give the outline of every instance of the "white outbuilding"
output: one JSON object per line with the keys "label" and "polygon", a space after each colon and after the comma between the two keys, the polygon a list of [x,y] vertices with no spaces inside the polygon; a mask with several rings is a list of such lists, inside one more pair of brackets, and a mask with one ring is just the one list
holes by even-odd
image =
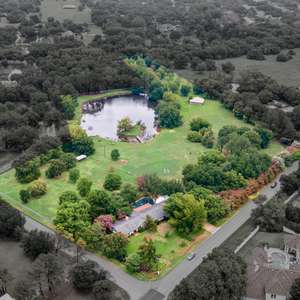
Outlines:
{"label": "white outbuilding", "polygon": [[205,99],[202,97],[196,97],[192,98],[189,102],[191,104],[196,104],[200,105],[199,104],[201,105],[205,103]]}
{"label": "white outbuilding", "polygon": [[85,155],[79,155],[81,156],[77,156],[76,159],[77,161],[81,161],[87,158],[87,156]]}

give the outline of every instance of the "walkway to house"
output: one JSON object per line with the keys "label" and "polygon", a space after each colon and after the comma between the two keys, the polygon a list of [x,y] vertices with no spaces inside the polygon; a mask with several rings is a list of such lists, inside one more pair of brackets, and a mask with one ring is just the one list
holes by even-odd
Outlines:
{"label": "walkway to house", "polygon": [[213,234],[220,228],[218,227],[217,227],[211,224],[207,223],[205,223],[203,227],[205,230],[212,234]]}

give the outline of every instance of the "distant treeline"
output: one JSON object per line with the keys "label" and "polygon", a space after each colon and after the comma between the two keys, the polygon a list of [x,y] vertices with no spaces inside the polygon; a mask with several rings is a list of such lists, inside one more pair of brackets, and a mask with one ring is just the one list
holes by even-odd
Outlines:
{"label": "distant treeline", "polygon": [[[92,19],[95,24],[101,27],[106,37],[97,36],[94,41],[94,45],[113,52],[117,51],[127,55],[139,53],[150,56],[166,66],[183,69],[190,65],[194,70],[201,70],[209,68],[202,62],[213,59],[221,59],[246,55],[252,59],[264,59],[264,55],[273,54],[279,54],[282,49],[292,49],[300,46],[300,28],[296,25],[299,20],[296,4],[286,4],[287,10],[282,10],[274,7],[267,2],[223,0],[188,0],[184,1],[154,0],[149,1],[131,0],[117,1],[104,0],[100,1],[87,1],[92,9]],[[263,12],[267,17],[259,17],[255,11]],[[245,3],[252,7],[246,10]],[[251,20],[251,24],[246,22],[247,18]],[[280,21],[273,19],[280,17]]]}

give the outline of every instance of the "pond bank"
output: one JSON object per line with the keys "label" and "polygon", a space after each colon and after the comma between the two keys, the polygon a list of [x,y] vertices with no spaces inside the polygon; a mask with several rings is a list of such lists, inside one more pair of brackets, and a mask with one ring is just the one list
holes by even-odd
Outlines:
{"label": "pond bank", "polygon": [[[155,111],[153,106],[148,101],[145,97],[132,95],[120,96],[114,96],[110,95],[110,96],[98,99],[93,99],[83,104],[82,109],[81,128],[84,129],[89,136],[96,136],[115,141],[131,141],[133,138],[135,142],[137,142],[148,140],[153,137],[156,133]],[[119,130],[119,121],[127,119],[132,123],[132,128],[125,132]],[[140,141],[135,139],[139,137]]]}
{"label": "pond bank", "polygon": [[92,100],[98,99],[99,100],[104,98],[113,97],[124,96],[128,96],[133,95],[131,91],[127,89],[117,89],[115,90],[109,90],[103,93],[88,95],[82,95],[78,97],[78,104],[75,111],[75,115],[73,119],[69,121],[70,126],[71,125],[80,125],[80,121],[82,116],[82,106],[83,104]]}

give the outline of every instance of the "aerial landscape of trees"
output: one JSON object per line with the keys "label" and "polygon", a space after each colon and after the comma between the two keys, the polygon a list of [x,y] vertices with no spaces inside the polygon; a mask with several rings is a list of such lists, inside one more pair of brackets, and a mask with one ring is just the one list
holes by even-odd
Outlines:
{"label": "aerial landscape of trees", "polygon": [[[130,217],[134,208],[134,203],[139,197],[146,196],[155,198],[161,195],[168,196],[164,209],[166,219],[177,235],[186,237],[201,233],[205,222],[216,224],[220,222],[247,200],[247,195],[237,200],[233,200],[225,193],[246,192],[259,177],[268,172],[272,165],[271,157],[260,150],[268,148],[273,136],[270,131],[260,126],[246,125],[242,127],[228,125],[221,127],[217,133],[213,129],[214,125],[203,118],[197,117],[190,120],[186,127],[187,132],[199,134],[203,146],[215,149],[208,151],[203,151],[196,162],[187,165],[182,169],[183,180],[161,178],[156,173],[137,176],[135,185],[123,181],[124,177],[112,167],[105,172],[101,189],[89,175],[82,176],[78,168],[81,163],[76,161],[73,153],[78,154],[93,155],[97,141],[89,136],[75,123],[69,123],[70,136],[62,146],[47,151],[24,163],[16,166],[15,178],[20,182],[29,183],[27,191],[23,188],[19,195],[25,205],[32,199],[41,197],[48,191],[48,184],[62,176],[64,172],[69,172],[69,183],[76,188],[65,190],[58,196],[58,206],[53,222],[57,230],[76,243],[78,250],[82,247],[98,252],[125,265],[128,271],[134,273],[150,273],[161,266],[155,243],[148,239],[139,246],[149,253],[149,257],[144,257],[142,250],[129,255],[128,246],[131,238],[119,232],[114,232],[113,223]],[[171,129],[184,126],[180,104],[194,96],[193,85],[163,67],[155,65],[153,61],[141,58],[125,60],[125,65],[130,66],[139,77],[147,77],[146,83],[150,86],[159,87],[164,92],[156,104],[157,119],[161,127]],[[119,122],[117,131],[122,132],[131,131],[134,125],[129,118],[123,118]],[[149,232],[157,232],[157,224],[147,217],[145,224],[137,230]],[[117,147],[112,149],[110,159],[115,163],[119,162],[120,153]],[[211,142],[207,144],[207,136]],[[46,181],[41,177],[46,176]]]}
{"label": "aerial landscape of trees", "polygon": [[[282,171],[300,158],[299,150],[287,146],[300,139],[300,87],[283,84],[259,71],[241,70],[228,59],[237,58],[267,66],[271,60],[282,67],[282,78],[288,74],[284,66],[297,61],[300,45],[299,6],[296,0],[273,1],[233,0],[122,0],[81,0],[69,6],[63,1],[55,1],[60,10],[44,15],[48,4],[40,0],[0,0],[0,157],[1,189],[0,208],[0,238],[17,244],[25,258],[32,264],[27,280],[17,281],[13,296],[18,300],[31,299],[35,296],[52,299],[67,285],[80,294],[103,300],[115,299],[116,286],[105,271],[92,261],[82,258],[85,250],[104,256],[129,273],[142,280],[160,279],[237,211],[251,197],[255,198],[263,187],[272,182]],[[169,296],[170,300],[242,299],[246,286],[246,264],[240,257],[229,250],[219,248],[213,250],[194,271],[179,283]],[[94,135],[92,125],[83,130],[85,107],[124,95],[129,97],[144,98],[153,115],[153,136],[148,138],[143,120],[137,121],[126,116],[119,119],[116,130],[119,140],[111,140]],[[298,207],[271,201],[256,208],[252,214],[252,224],[267,232],[281,233],[285,225],[296,233],[300,233],[300,212]],[[161,208],[161,219],[146,215],[142,225],[125,234],[116,230],[115,225],[141,215],[137,202],[142,202],[145,210],[155,204]],[[287,197],[300,190],[300,170],[280,177],[280,187]],[[42,223],[56,230],[56,234],[36,230],[24,231],[25,217],[7,202]],[[73,247],[73,258],[67,264],[60,252],[60,241]],[[0,268],[0,289],[6,292],[10,276],[9,271]],[[296,280],[291,291],[291,298],[297,298],[300,284]],[[82,23],[78,14],[87,13],[88,21]],[[62,12],[75,16],[71,19],[60,17]],[[191,101],[196,98],[203,100],[202,104]]]}
{"label": "aerial landscape of trees", "polygon": [[[299,33],[292,20],[296,22],[297,16],[293,9],[293,4],[287,5],[286,11],[266,4],[262,6],[255,2],[248,3],[256,11],[264,11],[266,15],[281,19],[282,24],[274,24],[267,18],[253,16],[253,12],[242,3],[232,5],[232,1],[226,1],[224,5],[232,13],[232,17],[225,16],[219,1],[209,2],[203,1],[199,3],[193,0],[183,3],[176,1],[171,5],[167,0],[153,3],[133,1],[123,3],[102,1],[96,3],[92,1],[84,2],[92,9],[92,19],[95,24],[101,27],[107,38],[96,36],[89,47],[85,47],[80,40],[68,37],[62,38],[61,34],[69,29],[78,35],[89,29],[84,25],[70,21],[60,22],[51,17],[43,24],[38,16],[40,1],[17,1],[15,6],[8,5],[4,0],[0,10],[6,14],[9,22],[19,22],[21,34],[28,39],[31,31],[34,36],[55,37],[55,46],[47,41],[30,45],[29,55],[20,54],[17,49],[7,48],[2,50],[2,60],[13,60],[26,61],[27,65],[16,78],[18,86],[7,87],[1,86],[1,127],[2,151],[11,152],[20,152],[29,149],[24,155],[33,155],[41,151],[36,145],[40,138],[37,129],[54,124],[58,128],[64,128],[64,119],[70,119],[74,114],[75,96],[79,93],[93,92],[114,88],[143,86],[142,80],[123,63],[121,57],[136,55],[144,55],[155,59],[160,64],[184,68],[189,66],[195,70],[201,69],[204,64],[206,69],[210,69],[211,59],[240,56],[251,52],[253,48],[264,55],[279,54],[281,49],[298,47],[299,41]],[[262,104],[268,96],[265,90],[243,89],[240,83],[241,99],[234,100],[234,110],[247,118],[262,120],[280,137],[294,138],[295,132],[294,127],[298,129],[296,109],[292,116],[283,116],[284,122],[278,123],[279,111],[267,112],[264,105],[257,103],[256,96],[247,94],[257,92],[261,97],[265,94]],[[297,96],[291,88],[280,91],[269,80],[263,79],[269,90],[272,86],[273,100],[277,98],[283,101],[297,105]],[[162,127],[178,126],[181,122],[178,111],[175,107],[167,109],[167,115],[163,109]],[[150,89],[150,100],[157,101],[163,97],[162,86],[152,85]],[[58,139],[49,138],[48,146],[65,141],[66,130],[58,130],[56,134]],[[14,38],[13,29],[8,26],[1,29],[7,47],[12,44],[7,37]],[[229,63],[225,63],[222,68],[225,73],[231,73],[235,70]],[[189,93],[190,86],[183,86],[180,92],[184,96]],[[233,107],[233,103],[226,103],[235,96],[224,96],[226,106]],[[199,140],[204,138],[192,133],[190,139]],[[210,148],[212,144],[210,133],[205,142]],[[28,20],[24,17],[27,12],[35,14]],[[252,17],[254,21],[250,26],[245,20]],[[210,90],[205,88],[206,84],[201,82],[203,89],[209,94]],[[10,103],[19,103],[18,108]],[[275,32],[280,32],[279,36],[274,37]],[[18,15],[16,21],[11,18]],[[60,95],[72,95],[66,98]],[[32,67],[35,62],[38,68]],[[118,11],[122,11],[121,19]],[[218,90],[215,84],[213,89]],[[157,15],[153,20],[152,15]],[[252,101],[247,101],[250,96]]]}
{"label": "aerial landscape of trees", "polygon": [[[58,196],[58,206],[52,221],[57,230],[76,244],[77,249],[85,248],[102,254],[110,259],[119,261],[130,273],[148,276],[163,269],[164,263],[160,259],[156,242],[146,237],[145,241],[141,242],[134,253],[129,251],[130,237],[114,230],[113,223],[130,217],[136,200],[143,196],[154,198],[161,196],[170,196],[166,201],[164,211],[167,223],[177,236],[193,239],[192,237],[202,233],[205,222],[217,224],[226,218],[230,212],[240,207],[249,198],[246,192],[254,181],[267,172],[272,165],[271,157],[261,150],[268,148],[273,137],[272,132],[258,125],[247,124],[243,127],[231,125],[222,126],[216,133],[213,124],[201,117],[192,118],[184,125],[183,106],[186,110],[186,102],[201,91],[190,83],[149,58],[138,57],[124,60],[124,65],[130,68],[133,74],[137,74],[139,79],[144,78],[145,83],[149,88],[149,99],[156,107],[156,120],[160,128],[184,130],[186,143],[199,142],[207,148],[214,148],[213,150],[200,152],[198,160],[184,166],[182,173],[183,179],[162,178],[154,173],[137,174],[136,185],[129,183],[113,166],[106,170],[100,188],[90,174],[81,175],[81,162],[77,162],[74,155],[82,154],[93,157],[98,141],[90,136],[73,120],[77,118],[73,105],[72,97],[63,98],[63,112],[66,118],[73,117],[68,126],[68,135],[63,137],[63,145],[40,153],[24,163],[22,158],[17,161],[15,177],[19,182],[29,183],[27,190],[23,189],[19,194],[20,198],[25,205],[45,195],[52,181],[59,180],[68,172],[68,181],[73,187],[63,190]],[[132,131],[135,126],[129,118],[119,120],[117,131],[122,134]],[[119,160],[120,154],[117,143],[111,151],[109,159],[113,164],[128,164],[126,160]],[[156,233],[158,224],[148,218],[138,231]],[[230,192],[244,195],[237,199],[232,199]],[[189,138],[191,133],[197,135],[198,139]],[[156,98],[151,98],[151,92],[155,91]]]}
{"label": "aerial landscape of trees", "polygon": [[[107,37],[97,36],[89,47],[85,47],[80,40],[68,37],[62,39],[61,34],[65,31],[70,30],[78,34],[88,29],[71,21],[59,22],[50,17],[44,25],[36,14],[40,11],[40,1],[16,1],[16,6],[9,6],[4,0],[0,10],[6,14],[10,23],[19,22],[21,34],[26,38],[30,36],[55,36],[55,45],[45,42],[30,45],[30,54],[22,54],[12,47],[2,50],[2,61],[13,60],[26,61],[28,65],[18,77],[19,87],[1,87],[1,118],[3,151],[15,151],[20,152],[27,149],[39,140],[37,128],[54,124],[57,128],[64,125],[63,118],[68,119],[74,114],[69,97],[59,101],[61,94],[74,96],[81,92],[92,92],[113,88],[142,86],[142,82],[121,60],[122,55],[146,55],[167,66],[185,68],[190,65],[194,70],[205,68],[210,70],[209,63],[212,59],[240,56],[246,54],[252,57],[252,49],[264,55],[279,54],[281,49],[286,48],[290,49],[299,46],[299,34],[296,26],[297,16],[291,3],[285,11],[266,3],[262,6],[255,2],[247,3],[256,11],[264,11],[266,15],[281,19],[282,24],[273,24],[270,19],[251,15],[251,10],[242,3],[235,4],[228,0],[225,5],[232,14],[231,18],[224,15],[224,9],[217,0],[209,3],[192,1],[182,3],[177,1],[171,6],[167,0],[153,3],[134,1],[123,3],[104,1],[94,3],[90,1],[86,2],[91,9],[93,22],[102,28]],[[255,112],[255,118],[266,120],[270,124],[275,124],[269,127],[281,136],[292,137],[296,136],[293,127],[283,112],[272,112],[266,117],[261,116],[261,112],[256,112],[259,107],[253,97],[251,110]],[[6,47],[11,45],[15,36],[16,29],[8,26],[1,29],[3,42]],[[150,92],[150,100],[156,101],[164,95],[160,86],[154,86]],[[250,107],[236,103],[237,110],[248,117]],[[222,67],[225,73],[233,73],[233,67],[227,63]],[[292,91],[280,92],[279,96],[283,102]],[[279,127],[274,122],[283,117],[287,122]],[[7,106],[9,102],[20,103],[18,110],[13,106]],[[26,13],[37,13],[28,20],[24,17]],[[246,23],[246,18],[253,18],[252,26]],[[188,92],[187,88],[182,88],[182,95]],[[31,67],[34,62],[38,64],[38,69]],[[297,123],[298,118],[294,116],[291,120]],[[275,32],[280,32],[280,36],[275,37]],[[247,113],[239,108],[247,109]],[[19,16],[14,21],[13,16]],[[122,12],[121,19],[118,11]],[[152,15],[157,15],[153,20]],[[13,131],[7,129],[13,127]]]}
{"label": "aerial landscape of trees", "polygon": [[[103,1],[89,4],[92,10],[92,19],[94,23],[102,28],[109,38],[105,40],[99,36],[94,42],[98,46],[102,45],[113,51],[119,51],[118,47],[122,44],[123,52],[127,54],[134,52],[151,56],[164,65],[171,66],[179,69],[183,69],[190,65],[194,70],[209,69],[208,60],[245,55],[252,59],[264,59],[264,55],[273,54],[279,54],[281,49],[298,47],[299,43],[299,31],[291,20],[297,20],[296,11],[292,8],[297,4],[293,3],[286,11],[273,7],[266,1],[262,1],[265,5],[261,7],[260,2],[248,1],[243,2],[223,1],[192,1],[176,1],[172,4],[168,1],[155,1],[147,2],[131,1],[119,2]],[[282,23],[271,22],[271,17],[280,18]],[[276,36],[276,31],[282,27],[286,29]],[[257,16],[260,11],[265,13],[265,17]],[[254,21],[247,25],[249,19]],[[107,14],[111,18],[106,18]]]}

